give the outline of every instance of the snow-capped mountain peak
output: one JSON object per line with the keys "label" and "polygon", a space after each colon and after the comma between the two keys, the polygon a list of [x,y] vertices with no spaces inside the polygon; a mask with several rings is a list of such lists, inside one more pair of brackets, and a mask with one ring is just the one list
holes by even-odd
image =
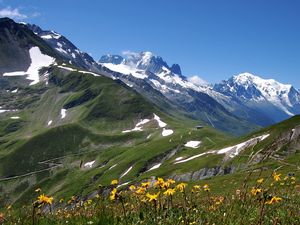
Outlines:
{"label": "snow-capped mountain peak", "polygon": [[[283,84],[273,79],[264,79],[256,75],[249,73],[241,73],[221,83],[214,86],[215,90],[223,94],[237,98],[238,98],[245,103],[251,105],[255,104],[256,105],[265,105],[267,104],[272,105],[280,110],[285,114],[291,116],[295,115],[298,111],[294,106],[299,104],[300,94],[294,89],[292,85],[288,84]],[[295,107],[298,108],[299,106]]]}

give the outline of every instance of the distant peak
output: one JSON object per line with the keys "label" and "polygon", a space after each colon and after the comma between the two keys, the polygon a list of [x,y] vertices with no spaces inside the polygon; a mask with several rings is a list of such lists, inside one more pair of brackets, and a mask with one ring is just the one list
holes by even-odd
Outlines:
{"label": "distant peak", "polygon": [[182,75],[182,72],[180,67],[179,64],[173,64],[170,69],[173,73],[180,75]]}

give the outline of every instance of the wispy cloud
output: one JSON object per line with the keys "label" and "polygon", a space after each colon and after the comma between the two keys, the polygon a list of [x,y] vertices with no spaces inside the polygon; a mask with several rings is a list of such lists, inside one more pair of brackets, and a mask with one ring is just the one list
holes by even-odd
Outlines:
{"label": "wispy cloud", "polygon": [[139,55],[139,53],[128,50],[124,50],[126,51],[122,51],[122,55],[129,58],[134,57],[140,56]]}
{"label": "wispy cloud", "polygon": [[8,17],[12,19],[18,20],[22,20],[30,18],[32,18],[37,17],[42,15],[38,12],[29,12],[25,14],[24,12],[21,12],[20,8],[13,8],[9,6],[1,9],[0,7],[0,17]]}
{"label": "wispy cloud", "polygon": [[196,75],[192,76],[187,78],[189,82],[190,82],[196,85],[201,85],[199,86],[203,85],[207,85],[208,83],[208,82],[204,80],[200,77]]}
{"label": "wispy cloud", "polygon": [[5,7],[7,8],[0,9],[0,17],[9,17],[9,18],[18,20],[23,19],[27,19],[28,17],[28,15],[26,15],[20,12],[18,8],[12,9],[14,8],[9,7]]}

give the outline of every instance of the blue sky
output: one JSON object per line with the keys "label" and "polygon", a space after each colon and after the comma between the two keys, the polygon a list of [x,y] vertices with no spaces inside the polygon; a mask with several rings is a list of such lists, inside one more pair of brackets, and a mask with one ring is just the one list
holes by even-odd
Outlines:
{"label": "blue sky", "polygon": [[14,17],[26,22],[35,23],[45,29],[51,29],[63,34],[82,50],[91,54],[95,59],[99,59],[101,55],[108,53],[119,54],[123,51],[151,51],[163,57],[169,64],[176,63],[180,64],[185,75],[197,75],[212,83],[228,78],[232,75],[247,71],[265,78],[272,78],[285,83],[292,83],[296,88],[300,88],[300,30],[300,1],[296,0],[201,0],[153,0],[149,1],[143,0],[85,0],[59,0],[44,1],[38,0],[0,0],[0,15],[2,10],[10,11]]}

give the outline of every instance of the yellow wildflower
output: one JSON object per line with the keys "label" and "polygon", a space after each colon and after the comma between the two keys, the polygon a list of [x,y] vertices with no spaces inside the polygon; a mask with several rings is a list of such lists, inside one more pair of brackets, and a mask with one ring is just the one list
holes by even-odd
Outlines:
{"label": "yellow wildflower", "polygon": [[151,183],[148,181],[149,182],[145,182],[141,183],[141,186],[145,188],[149,188]]}
{"label": "yellow wildflower", "polygon": [[251,191],[251,194],[255,196],[263,191],[261,190],[263,189],[258,188],[254,188],[254,186]]}
{"label": "yellow wildflower", "polygon": [[133,191],[137,188],[133,185],[130,185],[129,188],[130,191]]}
{"label": "yellow wildflower", "polygon": [[170,188],[166,190],[163,194],[167,196],[173,196],[175,192],[175,189],[174,188]]}
{"label": "yellow wildflower", "polygon": [[271,204],[279,202],[283,199],[282,198],[274,196],[275,197],[273,197],[268,201],[264,204]]}
{"label": "yellow wildflower", "polygon": [[114,179],[116,180],[112,180],[111,183],[111,185],[117,185],[119,183],[118,180]]}
{"label": "yellow wildflower", "polygon": [[296,179],[293,175],[290,179],[294,181],[296,180]]}
{"label": "yellow wildflower", "polygon": [[90,199],[85,202],[89,205],[92,204],[93,200],[92,202],[92,199]]}
{"label": "yellow wildflower", "polygon": [[281,174],[277,174],[276,171],[273,175],[274,180],[276,181],[280,181],[281,180],[280,175],[281,177]]}
{"label": "yellow wildflower", "polygon": [[53,200],[53,197],[49,197],[43,194],[38,197],[38,202],[41,204],[52,204]]}
{"label": "yellow wildflower", "polygon": [[172,184],[175,184],[175,180],[171,179],[168,179],[165,183],[165,188],[169,188]]}
{"label": "yellow wildflower", "polygon": [[148,198],[149,202],[156,201],[157,201],[158,195],[159,197],[160,192],[159,192],[155,194],[153,194],[147,193],[146,196]]}
{"label": "yellow wildflower", "polygon": [[185,189],[187,185],[186,183],[181,183],[176,186],[176,187],[180,192],[184,192]]}
{"label": "yellow wildflower", "polygon": [[257,184],[258,182],[259,184],[263,183],[264,179],[265,178],[261,178],[257,180]]}
{"label": "yellow wildflower", "polygon": [[62,197],[59,201],[59,203],[63,203],[64,201],[64,199]]}
{"label": "yellow wildflower", "polygon": [[143,187],[139,187],[136,191],[136,194],[145,194],[146,190],[147,189]]}
{"label": "yellow wildflower", "polygon": [[164,178],[157,178],[157,180],[154,185],[156,187],[158,187],[163,188],[165,183],[163,179]]}
{"label": "yellow wildflower", "polygon": [[209,192],[210,190],[208,183],[207,185],[206,183],[203,187],[204,191]]}
{"label": "yellow wildflower", "polygon": [[115,188],[111,191],[110,196],[110,200],[112,200],[112,201],[116,199],[117,195],[117,189]]}

